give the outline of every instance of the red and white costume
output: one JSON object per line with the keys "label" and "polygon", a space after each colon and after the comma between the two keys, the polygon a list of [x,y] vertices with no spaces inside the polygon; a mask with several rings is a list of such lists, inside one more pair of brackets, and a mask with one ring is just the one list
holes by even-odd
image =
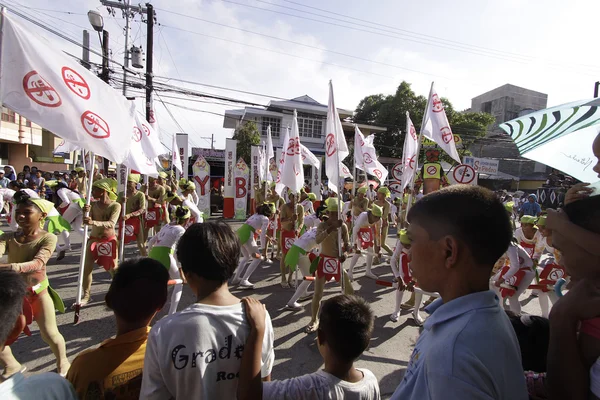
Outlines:
{"label": "red and white costume", "polygon": [[[510,309],[516,314],[521,314],[521,307],[519,301],[519,297],[528,287],[535,276],[532,259],[528,251],[518,244],[511,242],[506,254],[507,259],[504,266],[493,276],[491,286],[497,293],[500,298],[508,298]],[[510,288],[504,287],[498,288],[493,284],[498,280],[502,280],[504,284]]]}

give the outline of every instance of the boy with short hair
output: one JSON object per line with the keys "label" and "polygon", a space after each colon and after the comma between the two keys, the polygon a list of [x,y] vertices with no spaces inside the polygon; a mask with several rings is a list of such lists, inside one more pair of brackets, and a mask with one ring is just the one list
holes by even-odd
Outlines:
{"label": "boy with short hair", "polygon": [[259,375],[261,347],[265,330],[264,322],[265,306],[253,298],[244,298],[248,318],[252,327],[251,333],[247,340],[240,371],[240,381],[238,387],[238,398],[243,400],[272,399],[337,399],[360,400],[380,400],[379,386],[376,378],[370,370],[354,368],[354,362],[368,346],[373,328],[373,313],[368,303],[362,298],[352,295],[339,295],[323,302],[317,335],[319,351],[324,359],[324,369],[313,373],[285,380],[261,383]]}
{"label": "boy with short hair", "polygon": [[[0,398],[4,400],[30,399],[43,400],[73,400],[78,399],[72,387],[66,380],[56,373],[42,373],[27,378],[20,372],[8,376],[0,375]],[[7,269],[0,269],[0,352],[4,349],[5,345],[14,342],[26,326],[25,316],[22,314],[23,300],[27,291],[25,282],[18,272]]]}
{"label": "boy with short hair", "polygon": [[[244,344],[250,333],[250,326],[240,299],[230,293],[227,282],[232,276],[240,258],[240,246],[238,237],[226,223],[215,221],[210,221],[191,225],[180,239],[177,248],[177,257],[190,287],[197,296],[196,303],[177,313],[168,316],[156,323],[150,332],[147,345],[141,394],[141,399],[234,399],[236,395],[238,376]],[[261,346],[262,377],[269,380],[274,359],[273,342],[273,330],[270,317],[267,313],[264,317],[265,336]]]}
{"label": "boy with short hair", "polygon": [[403,379],[392,397],[396,400],[459,399],[497,399],[524,400],[528,397],[522,370],[519,346],[513,329],[495,294],[487,286],[495,262],[507,249],[512,237],[510,222],[502,203],[491,191],[477,186],[456,185],[427,194],[411,208],[408,217],[409,226],[407,231],[411,244],[409,254],[413,276],[423,291],[440,293],[441,298],[428,307],[432,315],[424,322],[424,329],[415,346]]}
{"label": "boy with short hair", "polygon": [[101,392],[104,398],[138,399],[140,394],[145,351],[150,322],[166,302],[169,274],[161,263],[148,257],[121,262],[114,276],[105,298],[106,304],[114,313],[117,327],[116,337],[105,341],[97,348],[82,352],[75,358],[67,375],[67,379],[73,384],[80,399],[95,398]]}

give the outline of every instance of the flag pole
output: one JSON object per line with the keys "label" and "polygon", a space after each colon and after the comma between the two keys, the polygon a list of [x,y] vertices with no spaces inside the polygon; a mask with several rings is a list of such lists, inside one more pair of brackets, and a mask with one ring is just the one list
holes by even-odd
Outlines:
{"label": "flag pole", "polygon": [[266,202],[268,191],[268,179],[269,167],[269,163],[270,159],[268,159],[268,157],[266,145],[265,141],[263,141],[263,154],[265,158],[265,170],[264,179],[265,179],[264,183],[265,187],[264,194],[264,202]]}
{"label": "flag pole", "polygon": [[[357,172],[356,163],[356,155],[354,155],[353,166],[353,180],[352,195],[353,199],[356,195],[356,170]],[[354,142],[354,154],[355,154],[357,150],[356,135],[356,129],[357,125],[355,123],[354,125],[355,129]]]}
{"label": "flag pole", "polygon": [[124,253],[125,223],[124,216],[126,215],[127,187],[127,180],[130,170],[127,166],[125,177],[125,186],[123,192],[123,204],[121,208],[121,223],[119,229],[119,263],[123,262],[124,257]]}
{"label": "flag pole", "polygon": [[[76,301],[74,305],[75,310],[74,315],[74,324],[78,323],[80,318],[83,278],[87,248],[89,225],[85,224],[84,229],[82,246],[77,286],[77,290]],[[91,162],[90,174],[88,178],[88,185],[87,190],[86,205],[89,206],[92,195],[92,190],[95,162]],[[88,154],[93,161],[96,155],[92,152],[88,152]],[[85,167],[85,163],[84,150],[82,149],[82,156],[84,159],[84,169]],[[89,213],[84,213],[84,218],[89,216]]]}
{"label": "flag pole", "polygon": [[[410,209],[412,204],[412,200],[414,193],[414,181],[419,170],[420,152],[422,144],[423,134],[425,122],[426,117],[434,86],[434,82],[432,81],[429,95],[425,110],[423,116],[418,139],[416,153],[416,157],[415,174],[411,180],[410,185],[410,190],[406,212],[404,216],[404,223],[407,219],[408,213]],[[408,110],[407,112],[407,118],[408,116]],[[409,135],[409,132],[405,133]]]}

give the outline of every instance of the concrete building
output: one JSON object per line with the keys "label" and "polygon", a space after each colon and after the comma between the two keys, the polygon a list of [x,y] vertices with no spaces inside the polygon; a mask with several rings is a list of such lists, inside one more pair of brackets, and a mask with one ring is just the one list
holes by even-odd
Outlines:
{"label": "concrete building", "polygon": [[[308,95],[304,95],[290,100],[271,100],[265,108],[253,107],[245,107],[244,109],[226,110],[222,127],[234,129],[248,121],[255,121],[261,134],[261,140],[266,140],[267,127],[271,126],[273,143],[275,147],[282,147],[281,141],[288,126],[291,128],[294,110],[297,110],[300,139],[301,143],[318,156],[325,154],[326,121],[328,105],[319,103]],[[353,110],[338,109],[339,114],[348,143],[353,142],[354,132],[354,124],[347,121],[353,114]],[[376,126],[359,124],[359,128],[365,136],[374,133],[386,132],[386,128]]]}
{"label": "concrete building", "polygon": [[[499,128],[500,124],[535,111],[547,108],[547,94],[527,89],[510,84],[506,84],[473,98],[471,105],[471,112],[486,112],[492,114],[496,119],[495,123],[488,128],[488,132],[485,139],[477,141],[469,148],[475,157],[499,159],[499,178],[519,180],[518,189],[533,189],[538,187],[545,181],[550,168],[545,165],[521,157],[516,146],[505,132]],[[515,181],[513,188],[517,185]]]}
{"label": "concrete building", "polygon": [[17,172],[21,172],[24,165],[35,166],[39,169],[45,171],[65,170],[70,169],[71,159],[63,157],[55,157],[52,152],[61,141],[58,137],[22,116],[7,108],[2,108],[0,127],[0,165],[12,165]]}

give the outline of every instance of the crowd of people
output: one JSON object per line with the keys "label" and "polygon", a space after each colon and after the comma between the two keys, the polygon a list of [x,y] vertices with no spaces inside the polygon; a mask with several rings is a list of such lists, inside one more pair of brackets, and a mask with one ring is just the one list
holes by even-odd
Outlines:
{"label": "crowd of people", "polygon": [[[542,210],[534,195],[515,208],[515,200],[476,186],[455,185],[417,195],[408,191],[392,200],[389,188],[361,185],[354,194],[329,192],[321,203],[307,190],[285,192],[283,197],[266,181],[256,189],[256,210],[235,233],[225,221],[206,220],[196,206],[194,182],[172,179],[165,171],[143,183],[141,176],[130,173],[124,193],[118,193],[116,180],[95,175],[88,206],[85,170],[77,187],[65,179],[34,180],[31,175],[11,180],[1,197],[13,230],[0,235],[0,254],[7,254],[7,262],[0,265],[0,363],[5,367],[0,382],[0,398],[69,399],[73,398],[212,399],[380,399],[379,384],[373,372],[359,367],[361,354],[368,348],[374,328],[374,314],[368,302],[353,293],[353,280],[372,279],[384,284],[372,270],[373,264],[390,263],[396,296],[389,308],[391,321],[399,321],[401,309],[413,309],[413,319],[424,328],[415,344],[408,366],[391,399],[584,399],[600,397],[600,198],[597,187],[582,182],[569,188],[562,208]],[[59,258],[70,250],[69,233],[91,227],[84,265],[82,307],[91,300],[93,265],[102,266],[113,278],[104,301],[115,317],[117,336],[79,354],[69,363],[64,339],[57,328],[55,312],[66,307],[46,276],[46,263],[55,254]],[[229,290],[233,287],[253,291],[252,275],[260,264],[274,264],[279,259],[280,286],[296,288],[285,308],[301,311],[300,301],[312,299],[306,334],[315,334],[324,367],[290,379],[271,381],[276,355],[274,327],[266,307],[252,297],[238,298]],[[9,348],[33,320],[56,358],[57,372],[24,377],[23,368]],[[542,313],[536,317],[522,312],[519,299],[528,288],[538,296]],[[140,257],[119,262],[117,247],[121,230],[127,241],[136,243]],[[177,312],[183,286],[187,284],[196,297],[196,302]],[[323,301],[325,282],[338,282],[343,293]],[[398,227],[395,248],[387,246],[389,227]],[[598,161],[594,168],[600,178],[600,134],[593,144]],[[430,317],[423,320],[419,313],[424,295],[430,296],[425,305]],[[154,316],[170,302],[168,315],[153,323]],[[357,274],[355,267],[364,255],[366,267],[363,275]],[[114,251],[97,251],[105,245]],[[35,186],[49,187],[49,194]]]}

